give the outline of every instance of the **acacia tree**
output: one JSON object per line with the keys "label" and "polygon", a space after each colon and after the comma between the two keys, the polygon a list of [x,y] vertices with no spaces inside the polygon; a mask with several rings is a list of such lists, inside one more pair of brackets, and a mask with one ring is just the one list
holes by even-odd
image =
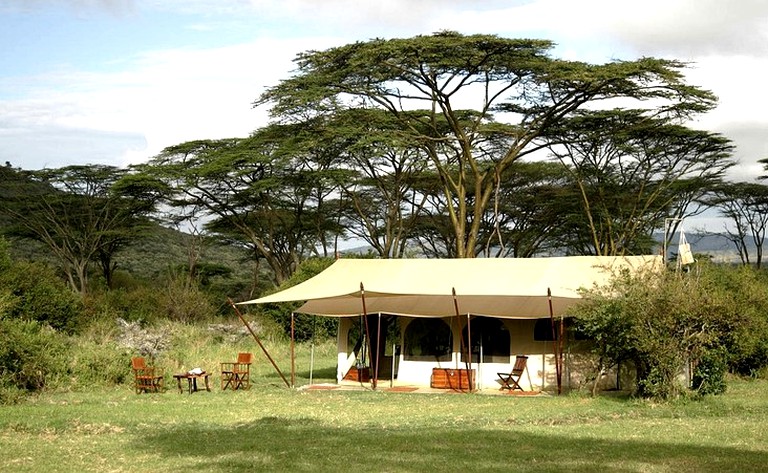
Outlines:
{"label": "acacia tree", "polygon": [[717,134],[686,128],[665,117],[649,117],[644,110],[608,110],[595,112],[580,112],[564,120],[552,132],[551,153],[560,161],[571,176],[581,204],[580,220],[586,224],[575,227],[574,239],[570,245],[594,255],[615,255],[649,252],[654,243],[651,237],[654,229],[660,228],[665,217],[684,218],[702,210],[694,202],[720,182],[726,170],[735,164],[731,156],[733,147],[729,140]]}
{"label": "acacia tree", "polygon": [[[256,100],[255,105],[270,103],[273,117],[288,121],[315,113],[332,112],[341,108],[380,108],[397,120],[400,134],[408,135],[408,143],[416,143],[427,156],[439,177],[454,235],[455,256],[470,257],[474,255],[483,220],[500,175],[517,159],[537,151],[543,146],[542,137],[549,128],[585,105],[616,98],[644,100],[658,104],[656,113],[683,116],[708,110],[716,103],[713,94],[684,83],[681,69],[686,66],[680,62],[650,58],[597,65],[554,59],[548,55],[554,44],[546,40],[506,39],[491,35],[464,36],[454,32],[443,32],[428,36],[419,36],[408,39],[376,39],[321,51],[309,51],[297,56],[297,73],[269,89]],[[488,135],[506,135],[508,144],[502,149],[485,147]]]}
{"label": "acacia tree", "polygon": [[342,231],[330,218],[337,214],[336,208],[326,206],[325,198],[335,188],[338,174],[326,154],[318,154],[324,149],[308,147],[297,148],[295,138],[301,132],[294,127],[275,126],[256,131],[250,138],[193,141],[166,148],[162,153],[140,168],[143,173],[161,180],[172,190],[169,203],[182,218],[196,216],[203,219],[205,230],[250,248],[257,262],[264,259],[272,271],[275,283],[279,284],[290,276],[305,256],[318,253],[317,246],[326,246],[326,234]]}
{"label": "acacia tree", "polygon": [[349,209],[343,221],[349,234],[367,242],[381,258],[398,258],[403,256],[409,243],[414,237],[415,227],[426,203],[426,194],[417,191],[417,184],[425,178],[426,158],[417,146],[409,143],[398,133],[397,124],[391,117],[379,110],[354,109],[331,115],[327,129],[329,133],[346,137],[349,143],[343,153],[343,164],[352,171],[351,178],[340,182],[341,188]]}
{"label": "acacia tree", "polygon": [[573,203],[574,197],[570,191],[568,175],[559,164],[541,161],[529,162],[519,160],[509,167],[501,178],[490,207],[486,214],[485,221],[477,251],[487,257],[528,257],[550,252],[560,252],[564,250],[562,245],[563,235],[569,215],[568,209]]}
{"label": "acacia tree", "polygon": [[128,176],[126,170],[104,165],[75,165],[61,168],[27,172],[31,185],[24,185],[25,192],[15,192],[11,198],[4,199],[2,209],[12,218],[17,236],[35,239],[46,245],[58,261],[72,289],[84,294],[88,291],[89,265],[94,261],[99,263],[108,286],[115,268],[114,254],[143,232],[145,220],[153,211],[160,195],[156,185]]}
{"label": "acacia tree", "polygon": [[[561,240],[569,217],[573,212],[569,211],[576,197],[571,191],[569,177],[560,164],[542,161],[529,162],[521,160],[514,162],[500,177],[491,202],[483,218],[473,256],[496,257],[529,257],[550,252],[559,252],[563,250]],[[438,178],[425,173],[417,191],[425,195],[427,202],[414,230],[414,237],[421,250],[430,257],[455,257],[455,234],[446,210],[447,205],[444,196],[440,191]]]}
{"label": "acacia tree", "polygon": [[751,259],[748,243],[749,239],[755,246],[754,262],[757,268],[761,267],[764,241],[768,230],[768,186],[758,183],[740,182],[738,183],[727,183],[717,187],[707,196],[702,200],[708,205],[717,209],[722,216],[727,218],[733,223],[733,227],[726,228],[726,236],[735,245],[743,265],[750,265]]}

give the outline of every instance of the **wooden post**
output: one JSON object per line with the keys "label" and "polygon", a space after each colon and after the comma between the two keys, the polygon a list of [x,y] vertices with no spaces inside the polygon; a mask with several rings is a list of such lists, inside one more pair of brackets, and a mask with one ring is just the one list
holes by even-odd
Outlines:
{"label": "wooden post", "polygon": [[290,345],[291,351],[291,387],[295,387],[295,322],[294,318],[295,314],[293,311],[291,314],[291,341]]}
{"label": "wooden post", "polygon": [[553,344],[555,363],[557,387],[558,394],[561,394],[562,390],[561,383],[561,376],[560,359],[557,333],[555,324],[553,307],[551,295],[551,289],[548,287],[547,292],[549,310],[553,340]]}
{"label": "wooden post", "polygon": [[[368,323],[366,304],[365,297],[365,292],[363,282],[360,283],[361,298],[363,313],[363,317],[365,321],[365,336],[367,343],[368,347],[369,359],[372,352],[371,347],[370,333]],[[374,390],[376,389],[376,379],[375,375],[371,377],[371,385]]]}
{"label": "wooden post", "polygon": [[379,311],[378,315],[377,336],[377,341],[376,346],[377,346],[375,362],[374,369],[374,379],[378,380],[379,369],[380,357],[381,345],[380,341],[381,335],[381,314]]}
{"label": "wooden post", "polygon": [[258,337],[244,318],[239,310],[235,304],[230,298],[228,301],[233,308],[240,319],[244,324],[258,344],[268,359],[285,383],[288,388],[292,387],[288,381],[274,361]]}
{"label": "wooden post", "polygon": [[[465,364],[467,372],[469,392],[473,392],[474,388],[473,381],[471,373],[472,369],[472,362],[471,358],[472,354],[471,349],[470,320],[470,315],[467,313],[467,331],[468,335],[467,360]],[[452,288],[452,292],[455,314],[458,322],[460,315],[456,292],[454,287]],[[463,338],[461,333],[460,324],[459,325],[460,353],[463,353]]]}

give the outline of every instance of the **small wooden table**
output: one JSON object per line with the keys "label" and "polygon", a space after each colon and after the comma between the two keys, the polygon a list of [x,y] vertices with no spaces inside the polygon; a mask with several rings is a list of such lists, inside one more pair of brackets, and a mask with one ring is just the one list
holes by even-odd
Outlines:
{"label": "small wooden table", "polygon": [[211,392],[208,379],[211,373],[204,372],[200,374],[195,374],[186,372],[188,373],[173,374],[173,378],[177,380],[177,385],[180,393],[183,392],[181,380],[186,378],[188,385],[188,391],[191,395],[192,392],[197,392],[198,390],[197,380],[200,378],[204,378],[205,387],[206,391]]}

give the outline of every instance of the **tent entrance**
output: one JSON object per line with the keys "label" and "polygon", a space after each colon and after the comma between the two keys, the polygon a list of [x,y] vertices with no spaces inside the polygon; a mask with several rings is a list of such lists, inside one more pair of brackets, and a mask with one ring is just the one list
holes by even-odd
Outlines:
{"label": "tent entrance", "polygon": [[357,318],[350,329],[347,336],[348,344],[354,353],[355,361],[344,375],[343,379],[348,381],[369,382],[375,377],[378,381],[389,381],[397,378],[397,373],[399,353],[399,328],[394,315],[375,313]]}

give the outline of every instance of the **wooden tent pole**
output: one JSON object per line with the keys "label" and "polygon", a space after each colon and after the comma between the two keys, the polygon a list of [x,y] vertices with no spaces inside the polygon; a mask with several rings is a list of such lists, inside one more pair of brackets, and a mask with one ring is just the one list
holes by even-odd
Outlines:
{"label": "wooden tent pole", "polygon": [[[470,321],[470,315],[467,313],[467,323],[468,343],[467,352],[468,356],[465,365],[467,368],[468,385],[470,394],[473,390],[473,382],[471,374],[472,366],[471,355],[472,357],[471,348]],[[456,318],[459,320],[460,314],[458,304],[457,295],[454,287],[452,289],[452,293]],[[460,324],[459,325],[460,351],[463,355],[463,337],[461,333]]]}
{"label": "wooden tent pole", "polygon": [[378,313],[377,337],[377,342],[376,346],[377,346],[375,362],[374,371],[374,379],[378,380],[380,357],[381,345],[380,341],[381,335],[381,312]]}
{"label": "wooden tent pole", "polygon": [[[365,292],[363,282],[360,283],[361,298],[363,313],[363,317],[365,321],[365,331],[366,339],[368,347],[369,359],[372,352],[371,347],[370,333],[368,322],[366,305],[365,296]],[[372,387],[375,391],[376,387],[376,381],[375,376],[371,376],[371,383]]]}
{"label": "wooden tent pole", "polygon": [[291,354],[291,387],[295,387],[295,314],[293,311],[291,314],[291,340],[290,344]]}
{"label": "wooden tent pole", "polygon": [[264,346],[258,337],[247,322],[235,304],[232,299],[228,299],[228,301],[240,319],[244,324],[258,344],[275,369],[285,383],[288,388],[292,387],[288,381],[281,371]]}
{"label": "wooden tent pole", "polygon": [[558,380],[559,394],[562,389],[562,380],[565,369],[564,368],[564,347],[565,339],[564,320],[564,316],[561,315],[560,320],[560,326],[559,349],[558,353],[559,357],[560,369]]}
{"label": "wooden tent pole", "polygon": [[555,324],[553,306],[551,294],[551,289],[547,287],[547,295],[549,308],[549,312],[551,321],[551,325],[553,340],[553,345],[555,362],[556,374],[557,386],[558,394],[561,394],[561,381],[559,348],[558,346],[557,333]]}

